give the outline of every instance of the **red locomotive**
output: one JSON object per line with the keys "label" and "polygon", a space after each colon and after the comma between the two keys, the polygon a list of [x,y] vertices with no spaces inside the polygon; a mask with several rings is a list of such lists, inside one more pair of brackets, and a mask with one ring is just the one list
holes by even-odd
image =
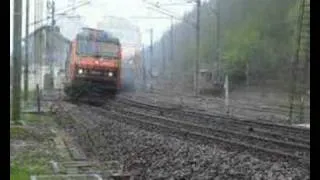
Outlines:
{"label": "red locomotive", "polygon": [[83,28],[81,32],[77,34],[75,39],[71,42],[68,56],[66,62],[66,78],[65,91],[68,97],[78,97],[89,92],[95,92],[112,94],[114,95],[121,87],[121,45],[119,39],[112,36],[106,31],[88,28]]}

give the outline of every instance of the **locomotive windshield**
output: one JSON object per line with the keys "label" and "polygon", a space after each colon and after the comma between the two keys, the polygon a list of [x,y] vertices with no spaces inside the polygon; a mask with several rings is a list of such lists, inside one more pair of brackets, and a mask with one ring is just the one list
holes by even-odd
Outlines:
{"label": "locomotive windshield", "polygon": [[107,57],[116,58],[119,56],[119,52],[120,50],[119,46],[113,43],[103,42],[92,41],[86,40],[78,40],[77,52],[79,55],[80,56],[90,56]]}

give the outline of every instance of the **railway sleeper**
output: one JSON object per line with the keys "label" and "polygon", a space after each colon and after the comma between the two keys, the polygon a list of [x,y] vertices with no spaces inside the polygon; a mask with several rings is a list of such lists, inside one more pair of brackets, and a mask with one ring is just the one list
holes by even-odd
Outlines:
{"label": "railway sleeper", "polygon": [[151,122],[143,120],[139,118],[130,117],[116,112],[112,112],[98,111],[111,119],[116,119],[122,122],[134,125],[146,130],[151,131],[155,131],[161,133],[165,133],[170,135],[188,140],[193,139],[197,142],[203,144],[212,145],[216,145],[226,150],[233,151],[236,149],[240,151],[247,151],[252,154],[257,156],[259,158],[265,160],[277,161],[281,160],[290,162],[296,166],[304,166],[302,167],[310,166],[310,160],[299,156],[288,153],[286,153],[276,150],[272,150],[240,142],[236,141],[228,140],[223,138],[217,137],[210,135],[206,135],[202,133],[191,132],[180,128],[166,126],[157,122]]}
{"label": "railway sleeper", "polygon": [[218,137],[222,138],[226,138],[243,141],[247,141],[251,144],[257,144],[261,142],[264,148],[273,149],[278,149],[280,148],[287,152],[292,153],[302,153],[305,157],[310,157],[310,147],[303,145],[299,144],[289,143],[272,139],[260,137],[255,135],[250,135],[232,131],[219,129],[191,123],[182,122],[177,120],[171,119],[155,116],[147,115],[136,112],[132,112],[121,110],[122,113],[127,115],[127,116],[139,118],[143,119],[147,119],[152,122],[155,121],[160,122],[168,126],[173,127],[189,129],[199,132],[204,133]]}
{"label": "railway sleeper", "polygon": [[[210,125],[210,127],[220,127],[229,129],[235,131],[241,131],[246,133],[248,132],[251,134],[255,134],[259,136],[266,137],[277,140],[282,139],[285,141],[293,143],[301,144],[303,145],[310,146],[310,141],[296,137],[288,135],[284,135],[276,132],[272,132],[259,128],[254,128],[250,126],[239,124],[230,123],[230,121],[226,121],[221,119],[216,119],[197,117],[198,116],[193,117],[189,115],[186,115],[181,111],[176,110],[172,111],[165,111],[161,109],[156,109],[148,110],[140,108],[134,107],[127,105],[125,105],[125,109],[133,111],[137,111],[137,110],[150,114],[157,115],[157,114],[162,117],[165,117],[177,119],[182,119],[193,122],[199,124],[199,123],[207,125]],[[116,103],[116,107],[122,106],[120,105]]]}
{"label": "railway sleeper", "polygon": [[[169,114],[174,114],[178,116],[180,115],[187,116],[194,118],[201,119],[202,121],[206,121],[206,123],[212,123],[217,121],[218,120],[222,121],[223,119],[223,123],[232,123],[232,125],[237,125],[242,126],[251,127],[254,129],[268,129],[269,132],[265,131],[265,133],[266,133],[272,134],[279,137],[284,135],[294,141],[303,142],[306,144],[310,144],[310,141],[305,140],[310,138],[310,131],[304,129],[298,128],[296,128],[289,126],[280,125],[280,129],[277,129],[278,125],[275,125],[274,128],[267,126],[264,125],[269,123],[267,123],[257,122],[249,120],[238,120],[231,117],[228,117],[213,115],[206,113],[195,112],[186,110],[179,111],[179,110],[172,109],[165,107],[165,108],[158,106],[153,105],[149,105],[145,103],[139,103],[141,102],[133,103],[134,101],[133,99],[131,103],[131,101],[126,99],[120,102],[137,107],[145,108],[159,111],[166,111],[171,113]],[[297,129],[300,132],[296,132]],[[274,131],[278,131],[279,132],[274,132]],[[283,129],[283,127],[285,128],[287,129]],[[290,131],[293,130],[293,132]],[[301,137],[303,138],[298,138]]]}

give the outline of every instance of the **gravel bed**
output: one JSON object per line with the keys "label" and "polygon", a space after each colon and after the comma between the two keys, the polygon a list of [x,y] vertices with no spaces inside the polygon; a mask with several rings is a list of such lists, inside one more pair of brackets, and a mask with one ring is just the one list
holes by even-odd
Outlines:
{"label": "gravel bed", "polygon": [[98,158],[101,162],[105,161],[114,160],[120,161],[124,166],[126,170],[139,172],[139,179],[220,179],[309,179],[310,170],[306,167],[293,167],[285,162],[277,162],[277,163],[262,161],[251,156],[245,152],[240,153],[223,151],[216,147],[200,145],[155,133],[145,131],[125,124],[119,123],[115,120],[109,120],[100,115],[96,115],[86,108],[86,111],[79,109],[78,114],[84,121],[94,121],[96,125],[87,130],[77,123],[70,123],[67,127],[70,133],[75,137],[82,149],[86,151],[87,155],[93,157]]}
{"label": "gravel bed", "polygon": [[[301,157],[305,158],[310,159],[310,146],[300,144],[292,143],[288,143],[284,141],[280,141],[275,139],[270,139],[253,135],[251,135],[249,131],[246,133],[235,131],[231,131],[226,128],[218,128],[214,127],[210,128],[207,126],[200,125],[196,123],[188,123],[181,121],[176,120],[178,119],[169,119],[156,116],[146,115],[142,112],[122,110],[121,113],[126,115],[129,117],[135,117],[135,119],[142,119],[146,120],[150,122],[156,122],[165,125],[169,127],[175,127],[178,131],[180,128],[186,130],[189,132],[199,133],[210,136],[219,137],[225,140],[228,140],[236,142],[240,142],[259,147],[263,149],[274,150],[288,153],[293,154],[297,154],[296,155],[301,153]],[[255,153],[258,151],[256,150],[253,152]]]}
{"label": "gravel bed", "polygon": [[292,142],[307,142],[310,138],[310,131],[305,129],[299,129],[288,126],[289,127],[284,127],[268,123],[263,123],[259,121],[240,121],[231,117],[223,116],[215,116],[203,113],[194,112],[190,111],[185,111],[177,110],[175,111],[167,110],[161,106],[157,105],[153,106],[146,105],[138,101],[124,99],[120,99],[119,102],[115,103],[115,107],[121,107],[127,109],[133,109],[136,111],[145,112],[149,114],[158,111],[158,115],[169,117],[171,117],[175,119],[179,119],[184,121],[188,121],[205,125],[209,125],[214,127],[221,126],[226,126],[223,127],[232,130],[239,131],[243,130],[247,132],[249,127],[255,128],[257,134],[261,130],[267,133],[262,133],[274,139],[276,134],[280,135],[276,139],[281,139],[283,134],[286,137],[290,137]]}
{"label": "gravel bed", "polygon": [[[280,108],[278,103],[268,103],[266,99],[262,99],[246,100],[239,98],[230,98],[229,103],[229,109],[227,110],[224,104],[224,99],[218,98],[211,98],[203,96],[199,98],[192,97],[182,93],[176,94],[166,92],[161,91],[153,93],[145,93],[141,92],[133,93],[126,93],[139,99],[143,99],[145,101],[153,101],[171,103],[175,103],[180,104],[181,102],[185,105],[192,107],[200,108],[214,113],[220,114],[224,114],[228,111],[229,114],[238,117],[243,118],[256,119],[261,121],[265,121],[289,124],[288,117],[289,111],[289,107],[285,108]],[[310,119],[309,115],[310,113],[310,109],[306,107],[305,112],[305,117],[308,123]],[[296,115],[298,111],[297,110]]]}

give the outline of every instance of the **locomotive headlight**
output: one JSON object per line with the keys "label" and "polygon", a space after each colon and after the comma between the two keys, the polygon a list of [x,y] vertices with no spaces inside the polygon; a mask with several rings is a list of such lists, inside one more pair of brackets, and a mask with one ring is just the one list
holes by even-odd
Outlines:
{"label": "locomotive headlight", "polygon": [[113,75],[113,72],[109,72],[108,75],[110,77],[114,76]]}
{"label": "locomotive headlight", "polygon": [[83,72],[82,68],[81,70],[80,68],[78,71],[79,74],[82,74]]}

